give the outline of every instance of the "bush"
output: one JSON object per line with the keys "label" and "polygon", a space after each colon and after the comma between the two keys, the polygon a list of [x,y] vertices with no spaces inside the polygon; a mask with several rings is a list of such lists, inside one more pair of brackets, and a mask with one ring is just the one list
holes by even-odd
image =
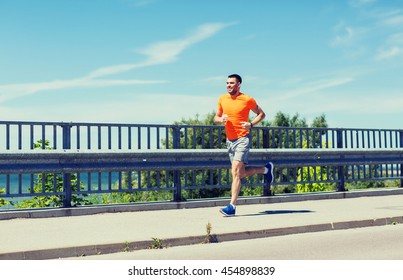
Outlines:
{"label": "bush", "polygon": [[[10,204],[9,202],[0,197],[0,207],[4,206],[5,205]],[[0,189],[0,194],[3,193],[5,193],[5,189],[3,188],[4,189]]]}
{"label": "bush", "polygon": [[[28,190],[34,193],[41,194],[36,196],[31,199],[22,200],[21,202],[14,203],[15,207],[20,208],[31,208],[54,207],[59,207],[63,205],[63,195],[46,195],[46,193],[63,193],[64,188],[63,185],[63,174],[53,174],[50,173],[46,174],[40,174],[36,175],[35,183],[31,191],[30,187]],[[92,203],[86,199],[87,194],[80,195],[72,194],[72,206],[79,205],[88,205]],[[76,191],[80,188],[83,189],[82,184],[78,185],[77,175],[71,174],[70,178],[72,191]],[[42,140],[38,140],[34,145],[34,148],[38,149],[42,149]],[[44,144],[46,150],[51,150],[50,145],[48,140],[45,140],[45,146]]]}

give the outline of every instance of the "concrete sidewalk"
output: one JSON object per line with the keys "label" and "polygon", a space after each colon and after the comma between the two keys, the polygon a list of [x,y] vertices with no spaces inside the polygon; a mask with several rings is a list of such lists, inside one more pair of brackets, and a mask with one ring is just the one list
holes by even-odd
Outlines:
{"label": "concrete sidewalk", "polygon": [[225,201],[215,201],[216,206],[196,208],[110,213],[44,218],[23,218],[0,220],[0,259],[52,259],[88,255],[103,254],[148,248],[160,240],[163,246],[173,246],[194,244],[205,242],[207,235],[206,225],[211,223],[210,241],[219,242],[309,232],[314,232],[361,227],[387,225],[395,222],[403,224],[403,196],[401,188],[395,191],[373,192],[370,196],[364,192],[345,198],[340,198],[340,194],[333,199],[311,199],[301,196],[295,196],[288,201],[284,198],[275,200],[250,199],[237,207],[237,217],[222,217],[218,210]]}

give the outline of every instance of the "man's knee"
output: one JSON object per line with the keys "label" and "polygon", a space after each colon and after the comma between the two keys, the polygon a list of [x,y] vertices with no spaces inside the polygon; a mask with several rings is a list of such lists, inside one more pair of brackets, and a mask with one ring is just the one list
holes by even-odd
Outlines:
{"label": "man's knee", "polygon": [[234,160],[232,164],[232,176],[235,177],[241,178],[245,177],[245,164],[243,162],[237,161]]}

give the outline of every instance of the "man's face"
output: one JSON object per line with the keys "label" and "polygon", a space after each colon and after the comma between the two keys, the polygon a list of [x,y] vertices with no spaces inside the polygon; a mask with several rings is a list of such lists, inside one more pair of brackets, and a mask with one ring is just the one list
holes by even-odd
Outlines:
{"label": "man's face", "polygon": [[226,83],[227,91],[230,95],[235,95],[239,92],[240,88],[240,84],[237,80],[236,78],[228,78]]}

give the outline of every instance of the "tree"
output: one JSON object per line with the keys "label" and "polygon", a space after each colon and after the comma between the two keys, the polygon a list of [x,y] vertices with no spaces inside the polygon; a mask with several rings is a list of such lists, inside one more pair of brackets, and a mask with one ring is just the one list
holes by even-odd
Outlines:
{"label": "tree", "polygon": [[[199,119],[200,115],[196,114],[195,118],[190,118],[186,119],[182,118],[182,120],[174,122],[175,125],[181,126],[186,125],[195,127],[193,129],[189,129],[185,131],[181,130],[180,135],[180,148],[184,149],[191,148],[212,149],[225,147],[226,140],[225,133],[224,129],[205,127],[206,126],[218,126],[214,121],[215,111],[212,111],[205,116],[204,119]],[[169,147],[173,147],[173,143],[170,143]],[[173,134],[171,138],[173,138]]]}
{"label": "tree", "polygon": [[277,112],[272,122],[267,122],[268,126],[287,127],[297,127],[299,128],[308,127],[307,123],[305,118],[300,118],[299,114],[297,112],[294,116],[290,117],[289,115],[280,111],[278,112]]}
{"label": "tree", "polygon": [[321,114],[320,116],[315,118],[312,123],[311,126],[311,127],[318,128],[328,127],[327,121],[325,115],[326,114]]}

